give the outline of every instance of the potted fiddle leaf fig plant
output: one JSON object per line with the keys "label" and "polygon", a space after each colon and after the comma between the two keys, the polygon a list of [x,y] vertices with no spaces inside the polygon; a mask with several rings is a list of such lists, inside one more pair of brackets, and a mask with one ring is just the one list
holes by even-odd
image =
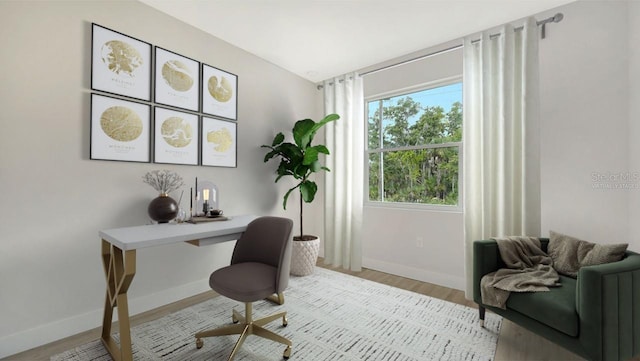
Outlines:
{"label": "potted fiddle leaf fig plant", "polygon": [[325,145],[312,145],[313,138],[318,130],[326,124],[339,118],[338,114],[329,114],[318,122],[308,119],[299,120],[294,125],[292,132],[294,143],[285,142],[285,135],[281,132],[276,135],[271,144],[261,146],[270,150],[264,157],[265,163],[274,158],[279,159],[280,163],[276,171],[277,176],[275,180],[276,184],[282,177],[291,176],[297,181],[295,185],[284,194],[283,207],[286,211],[287,202],[291,193],[298,189],[300,196],[300,235],[293,238],[291,265],[291,274],[301,276],[310,275],[314,270],[318,255],[320,239],[313,235],[305,235],[303,231],[303,202],[310,203],[314,200],[317,190],[317,185],[310,177],[315,173],[322,171],[331,171],[326,167],[321,165],[319,159],[320,154],[330,155],[329,151]]}

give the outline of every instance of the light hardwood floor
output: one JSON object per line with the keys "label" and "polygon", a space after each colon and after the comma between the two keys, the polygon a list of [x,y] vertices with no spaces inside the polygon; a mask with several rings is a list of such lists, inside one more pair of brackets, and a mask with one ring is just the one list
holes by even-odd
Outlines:
{"label": "light hardwood floor", "polygon": [[[496,351],[495,361],[575,361],[583,359],[528,331],[504,319]],[[466,299],[462,291],[424,282],[414,280],[369,269],[364,269],[360,272],[354,272],[324,265],[320,258],[317,265],[325,268],[411,291],[433,297],[475,308],[475,303]],[[100,329],[97,328],[0,360],[1,361],[41,361],[49,360],[51,356],[100,338]],[[131,325],[133,326],[153,320],[217,296],[215,292],[210,291],[131,317]],[[116,324],[113,329],[117,329]]]}

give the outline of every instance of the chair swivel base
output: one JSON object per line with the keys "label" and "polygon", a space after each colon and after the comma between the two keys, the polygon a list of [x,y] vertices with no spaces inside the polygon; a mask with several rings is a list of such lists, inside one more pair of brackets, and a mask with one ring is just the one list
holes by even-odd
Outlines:
{"label": "chair swivel base", "polygon": [[199,349],[203,347],[203,342],[202,338],[237,334],[241,336],[236,343],[227,361],[232,361],[238,351],[244,342],[247,336],[254,335],[264,338],[287,345],[286,349],[283,353],[283,358],[288,360],[291,355],[291,341],[273,332],[261,327],[279,318],[282,318],[282,325],[286,327],[288,323],[285,312],[278,313],[255,321],[252,320],[252,303],[245,303],[245,317],[233,309],[232,319],[235,324],[212,330],[204,331],[196,333],[196,347]]}

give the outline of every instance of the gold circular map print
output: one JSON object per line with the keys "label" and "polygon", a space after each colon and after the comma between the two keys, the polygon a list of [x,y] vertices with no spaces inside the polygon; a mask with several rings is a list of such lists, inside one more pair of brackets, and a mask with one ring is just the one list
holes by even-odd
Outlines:
{"label": "gold circular map print", "polygon": [[111,138],[118,141],[127,142],[137,139],[141,135],[143,128],[143,123],[140,117],[131,109],[121,106],[114,106],[105,110],[102,114],[100,120],[101,127],[105,134]]}
{"label": "gold circular map print", "polygon": [[190,124],[180,117],[170,117],[163,122],[161,128],[161,133],[164,140],[170,145],[177,148],[185,147],[191,143],[192,139],[192,128]]}
{"label": "gold circular map print", "polygon": [[122,73],[134,77],[134,71],[143,64],[142,56],[140,54],[134,47],[124,42],[116,40],[106,42],[102,47],[101,52],[102,60],[108,68],[108,69],[117,74],[121,74]]}
{"label": "gold circular map print", "polygon": [[232,139],[231,134],[227,128],[223,128],[219,130],[213,131],[207,133],[207,142],[215,144],[214,150],[220,152],[224,152],[228,151],[233,143]]}
{"label": "gold circular map print", "polygon": [[220,82],[216,76],[211,76],[208,81],[208,90],[212,97],[220,102],[226,102],[230,100],[233,94],[232,83],[224,77],[221,77]]}
{"label": "gold circular map print", "polygon": [[177,60],[171,60],[166,62],[165,62],[162,68],[162,75],[167,84],[172,88],[177,91],[183,92],[189,90],[193,85],[194,81],[191,75],[187,66],[181,62]]}

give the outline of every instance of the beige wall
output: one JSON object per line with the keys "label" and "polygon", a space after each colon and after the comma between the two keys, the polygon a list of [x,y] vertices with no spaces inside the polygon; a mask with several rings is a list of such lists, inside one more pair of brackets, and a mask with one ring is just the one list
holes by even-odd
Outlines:
{"label": "beige wall", "polygon": [[[319,93],[312,83],[138,2],[129,1],[27,2],[1,1],[0,6],[0,45],[2,49],[0,99],[0,188],[2,192],[0,221],[0,358],[4,356],[82,331],[99,325],[104,295],[104,280],[97,232],[101,229],[149,223],[145,208],[156,193],[140,179],[148,171],[155,169],[172,169],[188,181],[187,192],[195,177],[216,182],[221,192],[221,206],[227,214],[282,214],[297,220],[297,208],[292,206],[285,214],[281,208],[281,198],[289,184],[285,181],[277,187],[273,184],[275,164],[263,165],[263,150],[258,146],[269,142],[278,131],[290,128],[295,120],[310,117],[316,119],[320,113]],[[238,169],[99,161],[89,160],[90,53],[92,21],[102,25],[239,75],[238,148]],[[131,314],[137,313],[208,289],[208,276],[213,269],[228,264],[232,243],[202,248],[183,244],[139,250],[137,272],[130,293]],[[322,234],[321,201],[307,208],[321,219],[306,218],[305,227],[311,233]]]}

